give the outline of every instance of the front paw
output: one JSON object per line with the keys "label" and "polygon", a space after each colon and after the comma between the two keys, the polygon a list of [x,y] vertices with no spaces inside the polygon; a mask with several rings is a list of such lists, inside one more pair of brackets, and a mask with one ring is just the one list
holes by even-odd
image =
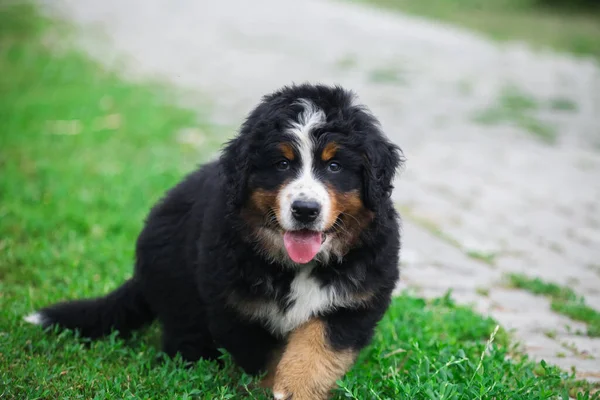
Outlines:
{"label": "front paw", "polygon": [[289,400],[293,399],[293,395],[292,394],[282,390],[274,390],[273,395],[273,399],[276,400]]}
{"label": "front paw", "polygon": [[290,390],[287,388],[276,384],[273,389],[273,400],[327,400],[329,397],[329,390],[320,390],[316,387],[311,387],[308,385],[295,387],[294,390]]}

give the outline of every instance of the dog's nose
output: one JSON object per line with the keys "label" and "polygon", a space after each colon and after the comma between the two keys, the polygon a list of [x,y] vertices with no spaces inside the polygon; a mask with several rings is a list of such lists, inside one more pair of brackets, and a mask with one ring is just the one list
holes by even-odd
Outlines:
{"label": "dog's nose", "polygon": [[306,223],[313,222],[318,216],[320,212],[321,208],[320,204],[315,201],[296,200],[292,204],[292,214],[296,220],[302,223]]}

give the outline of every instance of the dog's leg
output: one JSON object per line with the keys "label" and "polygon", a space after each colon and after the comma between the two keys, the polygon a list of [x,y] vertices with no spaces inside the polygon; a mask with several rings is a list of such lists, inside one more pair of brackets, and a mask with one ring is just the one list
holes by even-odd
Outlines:
{"label": "dog's leg", "polygon": [[245,372],[251,375],[256,375],[262,373],[267,369],[272,358],[273,351],[280,347],[282,343],[259,324],[245,321],[236,314],[222,309],[211,313],[209,320],[210,332],[219,346],[225,348],[232,356],[236,364],[242,368]]}
{"label": "dog's leg", "polygon": [[278,348],[273,351],[270,359],[267,365],[266,374],[260,382],[260,387],[268,389],[272,389],[275,381],[275,376],[277,367],[280,362],[283,355],[283,349]]}
{"label": "dog's leg", "polygon": [[301,326],[291,333],[285,350],[276,370],[275,381],[273,389],[274,398],[278,400],[282,399],[305,400],[316,400],[327,399],[331,389],[335,387],[335,382],[347,372],[355,360],[356,351],[352,349],[335,350],[329,341],[326,329],[326,322],[319,319],[314,319]]}
{"label": "dog's leg", "polygon": [[168,356],[173,357],[179,353],[185,362],[195,362],[201,359],[217,359],[220,355],[215,345],[207,325],[206,313],[200,303],[195,303],[196,307],[181,308],[179,309],[174,308],[170,314],[162,316],[161,320],[162,328],[162,344],[163,350]]}
{"label": "dog's leg", "polygon": [[163,352],[172,358],[179,354],[185,362],[193,363],[200,359],[217,360],[221,353],[217,350],[207,329],[203,326],[192,327],[188,326],[184,327],[180,326],[167,326],[163,326],[162,346]]}

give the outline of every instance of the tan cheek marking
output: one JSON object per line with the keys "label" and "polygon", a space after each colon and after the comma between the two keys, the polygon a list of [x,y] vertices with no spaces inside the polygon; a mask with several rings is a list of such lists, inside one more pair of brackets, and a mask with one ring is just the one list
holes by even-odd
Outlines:
{"label": "tan cheek marking", "polygon": [[332,159],[335,155],[337,151],[338,147],[338,145],[334,142],[329,142],[325,147],[321,155],[321,160],[324,161],[328,161]]}
{"label": "tan cheek marking", "polygon": [[279,145],[280,150],[281,150],[283,155],[289,160],[291,161],[294,160],[295,157],[293,149],[291,145],[286,143],[283,143]]}
{"label": "tan cheek marking", "polygon": [[341,252],[345,253],[356,244],[362,230],[365,229],[374,217],[374,213],[365,208],[358,190],[345,193],[338,192],[333,188],[328,186],[328,191],[332,204],[331,214],[327,218],[327,225],[326,229],[331,229],[339,216],[343,229],[336,229],[333,239],[340,245]]}
{"label": "tan cheek marking", "polygon": [[374,217],[374,213],[364,207],[359,191],[354,191],[347,193],[343,194],[344,213],[352,217],[355,224],[358,224],[361,229],[365,227]]}
{"label": "tan cheek marking", "polygon": [[363,203],[359,192],[355,190],[348,193],[343,194],[345,208],[344,206],[344,210],[345,212],[352,215],[357,216],[366,212],[367,211]]}
{"label": "tan cheek marking", "polygon": [[335,189],[328,185],[327,190],[330,201],[331,206],[330,208],[329,215],[325,216],[326,221],[325,226],[325,230],[330,229],[333,225],[337,219],[340,213],[344,210],[339,208],[344,206],[339,203],[340,195]]}
{"label": "tan cheek marking", "polygon": [[272,210],[276,215],[277,219],[281,222],[281,214],[280,216],[281,208],[279,194],[290,181],[286,180],[280,186],[275,189],[270,191],[262,189],[256,189],[250,196],[249,205],[251,210],[257,210],[263,214],[262,217]]}
{"label": "tan cheek marking", "polygon": [[357,190],[349,193],[344,194],[344,214],[341,219],[344,225],[347,229],[347,236],[345,239],[347,246],[352,246],[354,242],[359,236],[361,231],[366,228],[369,223],[373,220],[374,216],[373,212],[365,208],[359,193]]}
{"label": "tan cheek marking", "polygon": [[255,209],[264,213],[266,213],[272,209],[279,210],[279,205],[277,199],[278,194],[278,190],[273,191],[269,191],[261,189],[257,189],[251,194],[250,199],[250,203],[253,207]]}
{"label": "tan cheek marking", "polygon": [[283,355],[277,367],[273,392],[275,398],[285,399],[290,397],[294,400],[323,400],[329,398],[329,393],[335,386],[335,382],[347,372],[355,361],[356,352],[351,350],[337,351],[330,346],[326,339],[324,323],[318,319],[314,319],[301,326],[291,333]]}
{"label": "tan cheek marking", "polygon": [[371,221],[374,214],[365,208],[359,193],[358,191],[353,191],[346,193],[341,193],[336,190],[332,186],[328,185],[327,189],[329,197],[331,200],[331,208],[330,215],[326,216],[326,229],[330,229],[341,214],[347,228],[353,225],[359,225],[353,228],[360,230],[365,227],[367,223]]}

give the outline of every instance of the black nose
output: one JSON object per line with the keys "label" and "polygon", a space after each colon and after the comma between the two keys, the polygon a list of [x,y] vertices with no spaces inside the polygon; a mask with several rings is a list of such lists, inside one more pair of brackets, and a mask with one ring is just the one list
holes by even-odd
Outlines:
{"label": "black nose", "polygon": [[297,200],[292,203],[292,213],[295,219],[300,222],[305,223],[313,222],[318,216],[320,212],[321,206],[315,201],[311,201]]}

